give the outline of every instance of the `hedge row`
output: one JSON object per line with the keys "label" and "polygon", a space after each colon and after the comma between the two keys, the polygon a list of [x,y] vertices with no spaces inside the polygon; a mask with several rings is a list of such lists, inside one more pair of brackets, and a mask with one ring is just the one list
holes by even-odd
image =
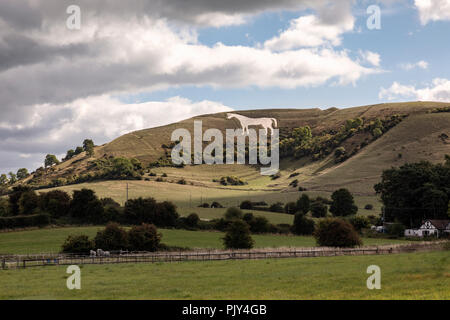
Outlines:
{"label": "hedge row", "polygon": [[50,219],[49,214],[35,214],[33,215],[26,215],[7,217],[0,217],[0,229],[8,229],[28,227],[49,225]]}

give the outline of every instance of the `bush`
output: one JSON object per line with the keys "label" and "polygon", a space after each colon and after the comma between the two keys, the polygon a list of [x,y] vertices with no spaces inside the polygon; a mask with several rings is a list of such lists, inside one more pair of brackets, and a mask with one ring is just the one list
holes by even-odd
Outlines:
{"label": "bush", "polygon": [[372,210],[373,209],[373,205],[371,204],[366,204],[364,208],[367,210]]}
{"label": "bush", "polygon": [[231,207],[227,209],[224,215],[224,216],[226,220],[241,219],[243,214],[241,210],[238,208],[235,207]]}
{"label": "bush", "polygon": [[233,176],[227,176],[225,177],[221,177],[219,182],[223,185],[242,185],[246,184],[245,182],[237,177]]}
{"label": "bush", "polygon": [[295,214],[297,210],[297,206],[295,202],[290,202],[286,204],[284,208],[284,212],[288,214]]}
{"label": "bush", "polygon": [[370,222],[369,218],[368,218],[364,216],[353,216],[349,221],[358,232],[361,232],[362,229],[369,228],[371,223]]}
{"label": "bush", "polygon": [[311,215],[316,218],[326,217],[328,209],[326,205],[321,202],[313,202],[310,208],[311,211]]}
{"label": "bush", "polygon": [[223,238],[225,249],[249,249],[253,247],[254,243],[253,239],[251,238],[250,231],[248,224],[241,220],[235,220],[231,222],[228,228],[224,238]]}
{"label": "bush", "polygon": [[12,191],[9,195],[9,201],[10,205],[11,215],[19,215],[19,209],[20,211],[19,205],[19,201],[23,193],[30,191],[31,191],[31,188],[27,186],[22,186],[20,185],[12,188],[14,189]]}
{"label": "bush", "polygon": [[309,235],[313,234],[315,224],[313,220],[308,218],[304,215],[301,213],[297,213],[294,218],[294,223],[292,227],[292,231],[294,234],[301,235]]}
{"label": "bush", "polygon": [[186,185],[186,181],[183,177],[182,179],[178,180],[177,183],[182,185]]}
{"label": "bush", "polygon": [[362,242],[358,234],[350,223],[344,220],[336,218],[327,218],[319,222],[314,233],[314,236],[319,246],[342,247],[351,247],[358,246],[362,244]]}
{"label": "bush", "polygon": [[308,195],[306,194],[302,194],[302,195],[297,201],[296,208],[297,206],[297,211],[304,214],[307,214],[310,209],[310,199]]}
{"label": "bush", "polygon": [[0,217],[4,217],[10,215],[10,210],[9,201],[5,198],[0,198]]}
{"label": "bush", "polygon": [[215,201],[213,202],[212,203],[210,207],[213,208],[223,208],[223,207],[219,202]]}
{"label": "bush", "polygon": [[243,221],[245,221],[249,224],[250,230],[253,233],[266,233],[270,231],[271,227],[268,221],[265,217],[260,216],[256,216],[258,217],[255,217],[248,222],[245,220]]}
{"label": "bush", "polygon": [[273,212],[283,213],[284,211],[283,203],[279,202],[275,202],[277,203],[272,204],[269,209],[272,213]]}
{"label": "bush", "polygon": [[208,203],[203,203],[201,204],[197,207],[208,208],[210,207]]}
{"label": "bush", "polygon": [[346,189],[342,188],[333,192],[332,197],[332,203],[330,207],[330,212],[335,216],[342,216],[353,215],[357,213],[358,209],[354,202],[353,195]]}
{"label": "bush", "polygon": [[186,225],[191,228],[197,228],[200,220],[199,216],[195,213],[192,213],[188,215],[185,220]]}
{"label": "bush", "polygon": [[111,222],[106,225],[105,230],[98,231],[96,236],[94,240],[96,248],[99,248],[105,250],[119,250],[128,248],[128,236],[127,232],[116,223]]}
{"label": "bush", "polygon": [[252,202],[249,200],[245,200],[243,201],[242,201],[240,205],[240,209],[244,209],[251,210],[253,207]]}
{"label": "bush", "polygon": [[69,214],[70,204],[71,199],[69,194],[63,191],[59,190],[54,190],[46,193],[42,193],[39,197],[39,206],[41,210],[47,212],[53,217],[58,217],[65,216]]}
{"label": "bush", "polygon": [[151,224],[143,224],[139,226],[133,226],[128,233],[128,241],[130,250],[137,251],[157,251],[160,244],[161,239],[162,235],[157,232],[157,228]]}
{"label": "bush", "polygon": [[92,239],[91,241],[87,235],[69,235],[62,246],[62,252],[66,253],[70,253],[82,255],[86,255],[90,253],[91,250],[94,250],[94,243]]}

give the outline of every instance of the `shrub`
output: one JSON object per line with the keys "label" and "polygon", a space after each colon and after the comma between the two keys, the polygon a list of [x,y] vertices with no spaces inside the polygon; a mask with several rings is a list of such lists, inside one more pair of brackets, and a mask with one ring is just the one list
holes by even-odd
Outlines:
{"label": "shrub", "polygon": [[326,217],[328,209],[326,205],[321,202],[313,202],[310,208],[311,212],[311,215],[316,218]]}
{"label": "shrub", "polygon": [[253,233],[266,233],[270,231],[270,225],[268,221],[265,217],[259,216],[257,216],[250,220],[250,223],[246,222],[249,224],[250,230]]}
{"label": "shrub", "polygon": [[120,204],[113,199],[108,197],[106,198],[99,199],[104,207],[114,207],[119,208],[120,206]]}
{"label": "shrub", "polygon": [[157,251],[160,244],[161,239],[162,235],[157,232],[157,228],[152,224],[143,224],[139,226],[133,226],[128,233],[128,238],[129,248],[134,251]]}
{"label": "shrub", "polygon": [[289,186],[291,186],[295,188],[297,188],[298,184],[298,179],[296,179],[292,181],[289,183]]}
{"label": "shrub", "polygon": [[156,173],[152,172],[151,173],[150,171],[149,176],[156,176]]}
{"label": "shrub", "polygon": [[53,217],[58,217],[65,216],[69,214],[70,204],[71,199],[68,193],[60,190],[54,190],[49,192],[41,194],[39,198],[39,207],[44,211],[48,213]]}
{"label": "shrub", "polygon": [[358,246],[362,244],[362,242],[358,234],[350,223],[344,220],[336,218],[327,218],[319,222],[315,230],[314,235],[318,245],[320,246],[341,247],[351,247]]}
{"label": "shrub", "polygon": [[112,206],[108,206],[104,209],[101,223],[112,222],[121,222],[124,220],[122,211],[120,207]]}
{"label": "shrub", "polygon": [[188,215],[185,220],[186,225],[191,228],[197,228],[200,220],[199,216],[195,213],[192,213]]}
{"label": "shrub", "polygon": [[167,177],[167,174],[166,173],[162,173],[162,177]]}
{"label": "shrub", "polygon": [[364,216],[353,216],[349,221],[358,232],[361,232],[362,229],[369,228],[371,223],[370,222],[369,218],[368,218]]}
{"label": "shrub", "polygon": [[98,231],[96,236],[94,240],[96,248],[99,248],[105,250],[119,250],[128,248],[128,237],[127,232],[116,223],[111,222],[106,225],[105,230]]}
{"label": "shrub", "polygon": [[279,202],[275,202],[277,203],[272,204],[269,209],[272,213],[273,212],[283,213],[284,211],[283,203]]}
{"label": "shrub", "polygon": [[235,207],[231,207],[227,209],[224,215],[224,216],[226,220],[241,219],[243,214],[241,210],[238,208]]}
{"label": "shrub", "polygon": [[212,203],[210,207],[213,208],[223,208],[223,207],[219,202],[215,201],[213,202]]}
{"label": "shrub", "polygon": [[310,209],[310,199],[308,195],[306,194],[302,194],[302,195],[297,201],[296,208],[297,206],[297,211],[303,214],[307,214]]}
{"label": "shrub", "polygon": [[177,183],[183,185],[187,184],[186,183],[186,180],[183,178],[179,180],[178,179]]}
{"label": "shrub", "polygon": [[225,177],[221,177],[219,182],[223,185],[242,185],[246,184],[245,182],[237,177],[233,176],[227,176]]}
{"label": "shrub", "polygon": [[89,239],[90,238],[86,235],[69,235],[62,246],[62,252],[66,253],[70,253],[84,255],[91,253],[89,251],[94,249],[94,241]]}
{"label": "shrub", "polygon": [[373,209],[373,205],[371,204],[366,204],[364,208],[367,210],[372,210]]}
{"label": "shrub", "polygon": [[358,209],[354,202],[353,195],[346,189],[342,188],[333,192],[332,197],[332,203],[330,207],[330,212],[335,216],[342,216],[353,215],[357,213]]}
{"label": "shrub", "polygon": [[294,218],[294,223],[292,227],[292,231],[294,234],[301,235],[309,235],[313,234],[315,224],[313,220],[308,218],[304,215],[301,213],[297,213]]}
{"label": "shrub", "polygon": [[8,216],[10,214],[10,210],[9,201],[5,198],[0,198],[0,217]]}
{"label": "shrub", "polygon": [[201,204],[197,207],[208,208],[210,207],[208,203],[203,203]]}
{"label": "shrub", "polygon": [[225,249],[249,249],[253,247],[254,243],[253,239],[251,238],[250,231],[248,224],[241,220],[235,220],[231,222],[228,228],[224,238],[223,238]]}
{"label": "shrub", "polygon": [[249,200],[245,200],[243,201],[242,201],[240,205],[240,209],[244,209],[251,210],[253,207],[252,202]]}

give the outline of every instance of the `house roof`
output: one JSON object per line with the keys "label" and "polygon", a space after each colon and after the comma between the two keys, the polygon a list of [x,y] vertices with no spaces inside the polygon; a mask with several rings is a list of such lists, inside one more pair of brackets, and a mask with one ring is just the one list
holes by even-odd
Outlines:
{"label": "house roof", "polygon": [[450,223],[450,220],[425,220],[424,223],[427,221],[428,221],[436,228],[440,230],[444,230]]}

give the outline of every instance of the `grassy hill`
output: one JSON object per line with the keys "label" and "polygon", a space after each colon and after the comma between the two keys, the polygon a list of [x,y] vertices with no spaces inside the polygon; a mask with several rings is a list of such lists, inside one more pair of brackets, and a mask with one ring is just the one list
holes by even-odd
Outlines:
{"label": "grassy hill", "polygon": [[[292,192],[297,190],[288,186],[294,179],[298,180],[299,185],[316,192],[329,192],[344,186],[359,195],[374,195],[373,186],[379,180],[382,170],[408,162],[427,160],[434,162],[442,162],[445,154],[450,152],[450,140],[442,137],[450,136],[450,112],[430,113],[432,109],[450,106],[448,103],[426,102],[407,102],[382,104],[342,109],[332,108],[324,110],[318,109],[280,109],[239,111],[235,112],[250,117],[267,117],[276,118],[281,133],[306,125],[310,126],[314,136],[324,132],[338,130],[349,119],[362,118],[365,123],[377,119],[386,119],[394,115],[407,116],[403,121],[388,131],[378,139],[370,143],[344,162],[335,164],[333,153],[317,161],[313,161],[307,157],[296,159],[282,159],[280,169],[281,177],[273,181],[270,177],[260,175],[259,169],[254,166],[230,165],[200,165],[181,168],[165,167],[151,169],[159,175],[165,172],[169,177],[164,181],[175,183],[182,178],[186,180],[188,185],[209,189],[214,188],[219,190],[254,191]],[[165,152],[170,153],[170,149],[165,149],[162,145],[170,145],[171,132],[179,127],[193,131],[194,120],[203,120],[203,132],[211,127],[224,131],[228,128],[240,128],[239,122],[235,119],[227,120],[225,112],[200,116],[165,126],[141,130],[126,134],[106,144],[95,147],[94,157],[87,157],[84,152],[47,170],[40,183],[44,184],[57,178],[83,174],[92,171],[92,160],[114,157],[136,158],[146,166],[164,156]],[[232,175],[239,177],[248,184],[241,186],[222,186],[213,180]],[[352,149],[368,136],[361,134],[346,140],[343,145],[347,149]],[[154,177],[143,176],[149,180],[155,180]],[[294,177],[289,177],[294,173],[299,173]]]}

